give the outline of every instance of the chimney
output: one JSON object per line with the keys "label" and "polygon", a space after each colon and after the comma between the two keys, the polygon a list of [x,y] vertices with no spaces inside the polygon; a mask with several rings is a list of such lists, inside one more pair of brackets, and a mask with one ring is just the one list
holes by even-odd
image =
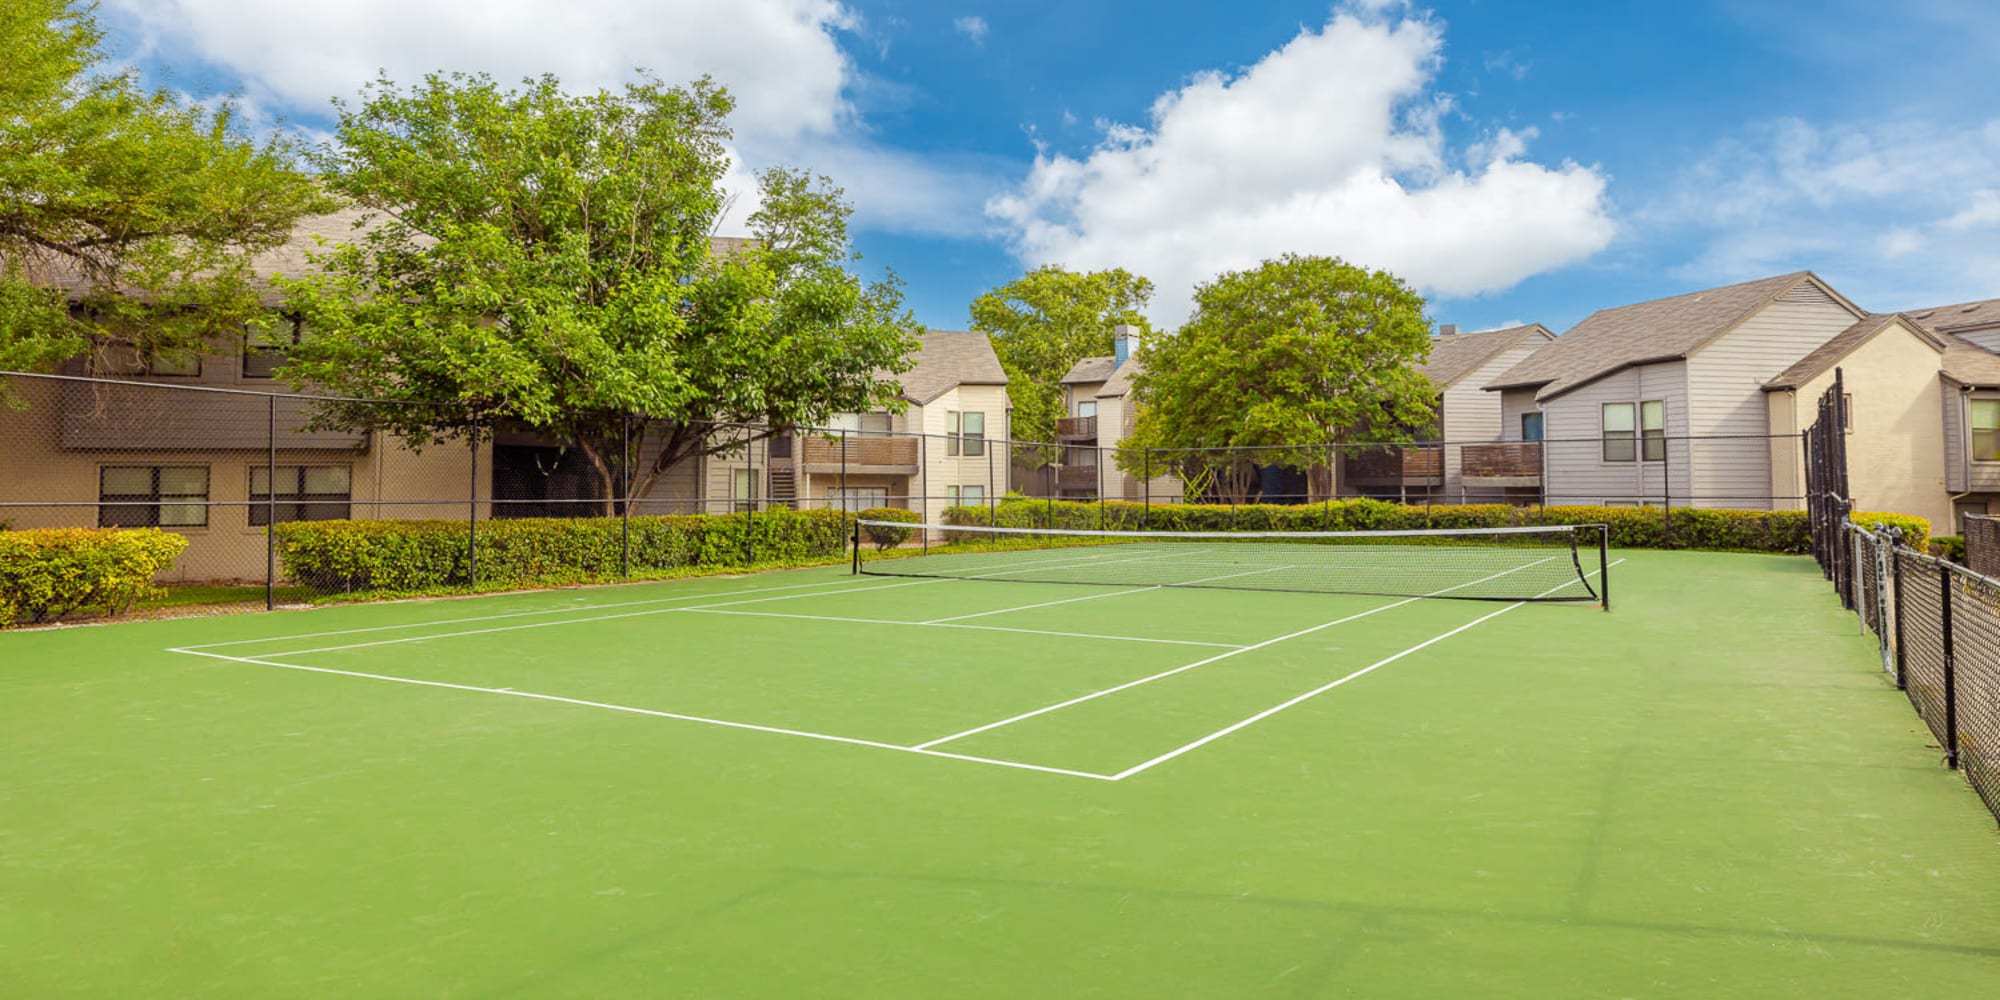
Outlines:
{"label": "chimney", "polygon": [[1459,330],[1457,324],[1441,324],[1438,329],[1440,336],[1453,336],[1458,334]]}
{"label": "chimney", "polygon": [[1122,324],[1113,327],[1114,341],[1115,367],[1122,366],[1137,350],[1141,341],[1140,328],[1134,325]]}

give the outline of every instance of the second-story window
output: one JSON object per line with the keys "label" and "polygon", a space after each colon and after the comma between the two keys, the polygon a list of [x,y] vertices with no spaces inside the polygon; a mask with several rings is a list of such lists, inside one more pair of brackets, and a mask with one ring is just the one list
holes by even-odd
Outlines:
{"label": "second-story window", "polygon": [[1665,414],[1663,401],[1647,401],[1640,404],[1640,418],[1642,457],[1645,462],[1664,462],[1666,457]]}
{"label": "second-story window", "polygon": [[2000,462],[2000,399],[1972,399],[1970,403],[1971,430],[1970,439],[1972,461]]}
{"label": "second-story window", "polygon": [[1641,459],[1648,462],[1662,462],[1666,458],[1665,417],[1664,402],[1656,400],[1637,403],[1607,403],[1602,405],[1602,459],[1607,462],[1629,462]]}
{"label": "second-story window", "polygon": [[984,413],[976,411],[947,411],[947,456],[984,456]]}
{"label": "second-story window", "polygon": [[1075,415],[1080,418],[1096,417],[1097,413],[1097,402],[1094,400],[1079,400],[1076,405],[1076,411]]}
{"label": "second-story window", "polygon": [[1636,459],[1634,405],[1630,403],[1607,403],[1602,405],[1602,459],[1607,462],[1630,462]]}
{"label": "second-story window", "polygon": [[243,377],[253,379],[268,379],[275,377],[275,371],[287,361],[291,349],[299,343],[301,328],[297,321],[282,318],[275,321],[269,329],[246,331],[242,368]]}
{"label": "second-story window", "polygon": [[99,352],[95,367],[98,374],[110,376],[198,377],[202,371],[200,354],[193,352],[180,353],[121,343],[112,343]]}
{"label": "second-story window", "polygon": [[1544,438],[1544,414],[1537,412],[1521,414],[1521,440],[1528,442],[1541,442]]}

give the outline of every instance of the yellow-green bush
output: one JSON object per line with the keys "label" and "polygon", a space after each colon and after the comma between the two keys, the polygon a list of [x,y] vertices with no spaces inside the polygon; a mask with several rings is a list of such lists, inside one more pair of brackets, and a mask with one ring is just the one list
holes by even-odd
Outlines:
{"label": "yellow-green bush", "polygon": [[123,610],[134,601],[160,592],[152,583],[156,575],[169,567],[189,543],[184,536],[155,529],[75,529],[0,530],[0,627],[26,622],[48,621],[79,612],[109,613]]}
{"label": "yellow-green bush", "polygon": [[[279,555],[288,578],[323,592],[427,592],[467,588],[474,584],[465,521],[362,521],[285,522],[278,527]],[[635,575],[658,575],[685,570],[783,566],[835,560],[844,555],[850,520],[840,511],[781,509],[751,514],[635,516],[629,522],[631,572]],[[484,588],[618,579],[627,524],[617,518],[533,518],[481,521],[477,527],[477,584]]]}
{"label": "yellow-green bush", "polygon": [[1898,528],[1902,531],[1904,544],[1921,552],[1927,550],[1930,537],[1931,525],[1927,518],[1916,516],[1885,512],[1872,512],[1856,511],[1849,514],[1850,521],[1866,527],[1879,526]]}

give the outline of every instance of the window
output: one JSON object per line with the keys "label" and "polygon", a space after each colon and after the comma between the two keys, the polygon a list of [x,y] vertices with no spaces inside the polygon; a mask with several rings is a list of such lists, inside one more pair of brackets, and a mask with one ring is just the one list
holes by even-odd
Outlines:
{"label": "window", "polygon": [[984,412],[972,412],[947,411],[947,455],[975,457],[984,455]]}
{"label": "window", "polygon": [[985,504],[985,490],[983,485],[962,486],[956,485],[947,485],[947,495],[950,506],[976,506]]}
{"label": "window", "polygon": [[732,479],[732,499],[737,512],[750,511],[756,509],[758,498],[759,470],[754,467],[734,469]]}
{"label": "window", "polygon": [[196,377],[202,373],[201,358],[198,353],[170,353],[130,344],[114,343],[105,346],[99,355],[95,367],[100,374],[115,376],[141,376]]}
{"label": "window", "polygon": [[243,377],[251,379],[267,379],[275,377],[275,370],[287,361],[290,349],[299,343],[301,332],[300,324],[296,320],[278,319],[270,329],[246,331],[242,368]]}
{"label": "window", "polygon": [[888,492],[886,487],[861,487],[833,488],[826,489],[827,507],[853,513],[873,507],[886,507],[888,503]]}
{"label": "window", "polygon": [[[248,523],[255,527],[269,524],[273,501],[280,522],[348,519],[351,514],[351,472],[348,466],[279,466],[274,469],[254,465],[250,469]],[[277,487],[274,497],[269,483],[275,471]]]}
{"label": "window", "polygon": [[1076,411],[1075,415],[1080,418],[1095,417],[1097,414],[1097,402],[1094,400],[1079,400],[1076,404]]}
{"label": "window", "polygon": [[1854,430],[1853,394],[1849,393],[1843,393],[1843,401],[1844,431],[1850,433]]}
{"label": "window", "polygon": [[204,466],[167,467],[126,467],[101,468],[99,523],[100,527],[202,527],[208,525],[207,504],[209,488],[209,469]]}
{"label": "window", "polygon": [[1630,403],[1607,403],[1602,405],[1602,460],[1608,462],[1630,462],[1635,460],[1634,405]]}
{"label": "window", "polygon": [[1666,458],[1664,401],[1647,401],[1640,404],[1642,448],[1642,460],[1650,462],[1663,462]]}
{"label": "window", "polygon": [[886,434],[892,430],[891,416],[886,410],[866,413],[846,413],[834,415],[829,422],[829,429],[853,431],[868,434]]}
{"label": "window", "polygon": [[1521,440],[1529,442],[1541,442],[1544,438],[1544,413],[1521,413]]}
{"label": "window", "polygon": [[1990,462],[2000,461],[2000,399],[1974,399],[1970,401],[1971,419],[1971,457],[1973,461]]}

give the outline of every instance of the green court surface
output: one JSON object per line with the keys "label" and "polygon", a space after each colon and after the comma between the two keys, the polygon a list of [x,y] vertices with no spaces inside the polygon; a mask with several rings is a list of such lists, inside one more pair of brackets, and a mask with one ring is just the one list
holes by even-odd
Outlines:
{"label": "green court surface", "polygon": [[872,577],[836,570],[0,634],[0,994],[23,997],[1039,996],[1866,997],[2000,995],[2000,840],[1992,819],[1941,756],[1809,559],[1631,551],[1613,568],[1614,607]]}

